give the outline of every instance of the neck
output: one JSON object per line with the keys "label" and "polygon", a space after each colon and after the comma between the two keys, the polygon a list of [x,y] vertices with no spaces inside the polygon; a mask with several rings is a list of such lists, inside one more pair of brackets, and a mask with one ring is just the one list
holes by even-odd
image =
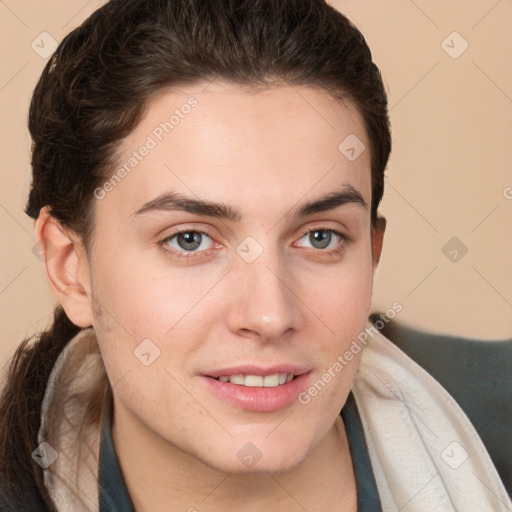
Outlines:
{"label": "neck", "polygon": [[134,418],[123,411],[117,411],[113,419],[112,434],[115,449],[128,491],[137,512],[156,512],[172,510],[211,512],[230,510],[243,510],[249,512],[265,510],[308,511],[312,512],[329,510],[351,512],[356,510],[356,487],[348,441],[342,419],[339,415],[332,427],[298,465],[286,471],[271,473],[226,473],[208,465],[196,457],[171,444],[149,431]]}

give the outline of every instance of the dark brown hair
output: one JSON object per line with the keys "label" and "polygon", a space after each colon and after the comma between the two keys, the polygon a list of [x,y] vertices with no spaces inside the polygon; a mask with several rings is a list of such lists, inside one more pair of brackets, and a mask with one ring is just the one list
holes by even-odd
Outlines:
{"label": "dark brown hair", "polygon": [[[242,86],[269,86],[278,82],[322,88],[338,99],[352,102],[363,118],[370,142],[372,191],[371,216],[374,225],[384,186],[384,172],[391,149],[391,140],[386,95],[381,76],[363,36],[346,17],[321,0],[111,0],[65,37],[46,66],[34,91],[29,114],[29,129],[33,141],[32,160],[33,180],[25,213],[36,219],[42,207],[48,206],[52,216],[79,235],[86,248],[90,248],[94,223],[94,192],[114,170],[116,149],[122,140],[134,130],[152,98],[163,89],[218,79]],[[12,359],[0,403],[0,492],[15,499],[28,488],[36,489],[48,504],[53,507],[43,484],[42,470],[30,457],[37,444],[41,404],[50,371],[63,347],[79,330],[58,305],[52,327],[30,343],[25,339]]]}

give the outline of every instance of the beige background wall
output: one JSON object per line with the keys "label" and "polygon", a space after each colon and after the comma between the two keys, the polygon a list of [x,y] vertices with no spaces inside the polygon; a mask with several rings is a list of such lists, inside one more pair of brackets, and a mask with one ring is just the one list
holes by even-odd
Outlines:
{"label": "beige background wall", "polygon": [[[394,146],[387,173],[385,196],[381,211],[389,218],[383,257],[375,282],[374,309],[385,311],[397,299],[405,307],[398,317],[404,323],[435,331],[491,339],[510,338],[512,329],[512,40],[512,2],[508,0],[387,0],[334,0],[330,2],[349,17],[365,34],[388,87]],[[46,52],[52,48],[52,39],[58,41],[102,3],[98,0],[0,0],[0,109],[1,178],[0,201],[1,258],[0,273],[0,368],[23,337],[46,325],[54,302],[37,258],[33,253],[33,222],[23,212],[30,184],[30,141],[25,123],[30,94],[46,61]],[[456,241],[443,248],[455,236]]]}

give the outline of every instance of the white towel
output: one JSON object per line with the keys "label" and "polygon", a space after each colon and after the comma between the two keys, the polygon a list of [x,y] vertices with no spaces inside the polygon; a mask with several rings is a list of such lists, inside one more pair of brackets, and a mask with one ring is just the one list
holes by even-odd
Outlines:
{"label": "white towel", "polygon": [[384,512],[512,512],[512,503],[484,445],[470,421],[452,397],[437,381],[378,331],[364,349],[352,389],[363,425],[371,462]]}

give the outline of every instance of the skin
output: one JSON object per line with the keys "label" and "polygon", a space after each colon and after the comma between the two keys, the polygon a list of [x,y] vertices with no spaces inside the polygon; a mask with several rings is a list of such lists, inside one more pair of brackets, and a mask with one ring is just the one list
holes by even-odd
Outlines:
{"label": "skin", "polygon": [[[92,245],[88,254],[75,234],[63,228],[44,208],[36,224],[36,238],[50,240],[56,253],[43,264],[50,286],[72,321],[82,327],[94,326],[114,396],[113,440],[127,486],[137,511],[304,510],[356,510],[356,489],[347,438],[340,414],[360,361],[361,352],[306,406],[295,400],[290,406],[270,413],[241,410],[212,395],[199,376],[207,371],[249,362],[265,367],[282,361],[311,367],[308,386],[323,375],[365,327],[370,308],[374,272],[380,256],[385,223],[381,218],[373,230],[370,218],[371,189],[369,141],[360,115],[352,105],[336,101],[324,92],[313,88],[276,85],[258,92],[220,82],[160,93],[152,102],[145,117],[118,150],[116,161],[121,167],[162,121],[194,95],[199,104],[104,198],[94,200],[95,222]],[[134,212],[147,202],[169,190],[238,208],[243,216],[238,222],[179,211],[152,211],[134,217]],[[299,219],[290,216],[296,206],[340,189],[342,185],[356,188],[368,207],[353,202]],[[187,253],[177,238],[158,244],[181,228],[207,231],[192,260],[176,257],[164,249]],[[337,148],[349,134],[355,134],[368,148],[354,161],[349,161]],[[160,356],[146,367],[134,355],[134,350],[147,337],[160,349]],[[264,251],[253,263],[247,263],[235,250],[250,235]],[[261,459],[251,468],[242,464],[236,453],[250,441],[261,453]],[[353,238],[348,243],[333,233],[327,248],[304,232],[334,229]]]}

